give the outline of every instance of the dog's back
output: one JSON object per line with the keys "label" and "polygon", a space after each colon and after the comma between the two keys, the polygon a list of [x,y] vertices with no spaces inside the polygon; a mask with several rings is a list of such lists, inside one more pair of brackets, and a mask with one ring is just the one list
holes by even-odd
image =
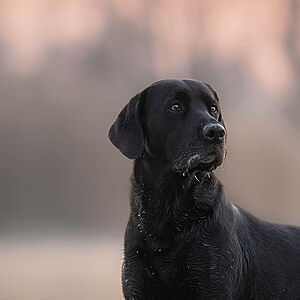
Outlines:
{"label": "dog's back", "polygon": [[241,299],[300,299],[300,228],[294,227],[267,223],[256,218],[245,211],[239,208],[241,223],[238,229],[238,236],[241,240],[241,244],[247,268],[245,279],[245,291]]}

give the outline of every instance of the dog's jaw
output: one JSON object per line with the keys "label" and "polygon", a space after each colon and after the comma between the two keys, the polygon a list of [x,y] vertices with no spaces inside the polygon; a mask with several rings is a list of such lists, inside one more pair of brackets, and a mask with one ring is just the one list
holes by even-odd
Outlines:
{"label": "dog's jaw", "polygon": [[222,164],[223,160],[219,158],[216,154],[212,153],[204,157],[198,153],[194,154],[188,155],[183,155],[179,157],[180,158],[176,160],[175,167],[175,171],[185,177],[186,176],[193,173],[197,172],[198,173],[210,173],[216,169],[216,168]]}

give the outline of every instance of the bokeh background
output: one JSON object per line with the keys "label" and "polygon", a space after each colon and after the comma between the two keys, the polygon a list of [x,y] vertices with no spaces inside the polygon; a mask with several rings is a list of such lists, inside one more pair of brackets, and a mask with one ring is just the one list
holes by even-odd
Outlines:
{"label": "bokeh background", "polygon": [[123,234],[128,215],[129,178],[133,163],[124,157],[108,141],[107,132],[118,113],[130,97],[154,81],[165,78],[192,78],[209,82],[216,88],[221,99],[228,131],[228,157],[218,173],[225,186],[227,197],[258,216],[268,221],[300,225],[300,100],[300,2],[296,0],[247,0],[243,1],[175,0],[91,0],[0,0],[0,248],[0,300],[68,300],[121,299],[120,269],[122,254]]}

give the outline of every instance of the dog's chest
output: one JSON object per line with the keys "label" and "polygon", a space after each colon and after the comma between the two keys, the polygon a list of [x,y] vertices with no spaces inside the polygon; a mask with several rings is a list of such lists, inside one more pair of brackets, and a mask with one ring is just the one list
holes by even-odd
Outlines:
{"label": "dog's chest", "polygon": [[193,254],[193,249],[189,249],[182,252],[175,251],[167,252],[163,250],[157,251],[151,256],[147,258],[146,267],[146,271],[148,278],[153,281],[157,281],[162,282],[164,286],[170,288],[175,289],[178,283],[182,283],[184,281],[188,281],[194,278],[200,279],[199,272],[203,274],[207,272],[203,270],[214,271],[208,267],[210,264],[207,253],[203,252],[201,253],[200,257],[194,253]]}
{"label": "dog's chest", "polygon": [[175,257],[165,257],[164,254],[160,254],[152,257],[147,261],[146,266],[146,270],[148,278],[151,280],[163,282],[165,286],[169,286],[175,281],[180,263],[178,259]]}

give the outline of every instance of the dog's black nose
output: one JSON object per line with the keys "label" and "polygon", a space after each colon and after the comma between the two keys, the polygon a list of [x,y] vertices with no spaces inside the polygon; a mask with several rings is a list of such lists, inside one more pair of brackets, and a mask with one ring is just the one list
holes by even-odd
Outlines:
{"label": "dog's black nose", "polygon": [[203,135],[210,140],[215,142],[224,140],[225,134],[225,128],[220,124],[212,124],[212,123],[204,126],[203,131]]}

